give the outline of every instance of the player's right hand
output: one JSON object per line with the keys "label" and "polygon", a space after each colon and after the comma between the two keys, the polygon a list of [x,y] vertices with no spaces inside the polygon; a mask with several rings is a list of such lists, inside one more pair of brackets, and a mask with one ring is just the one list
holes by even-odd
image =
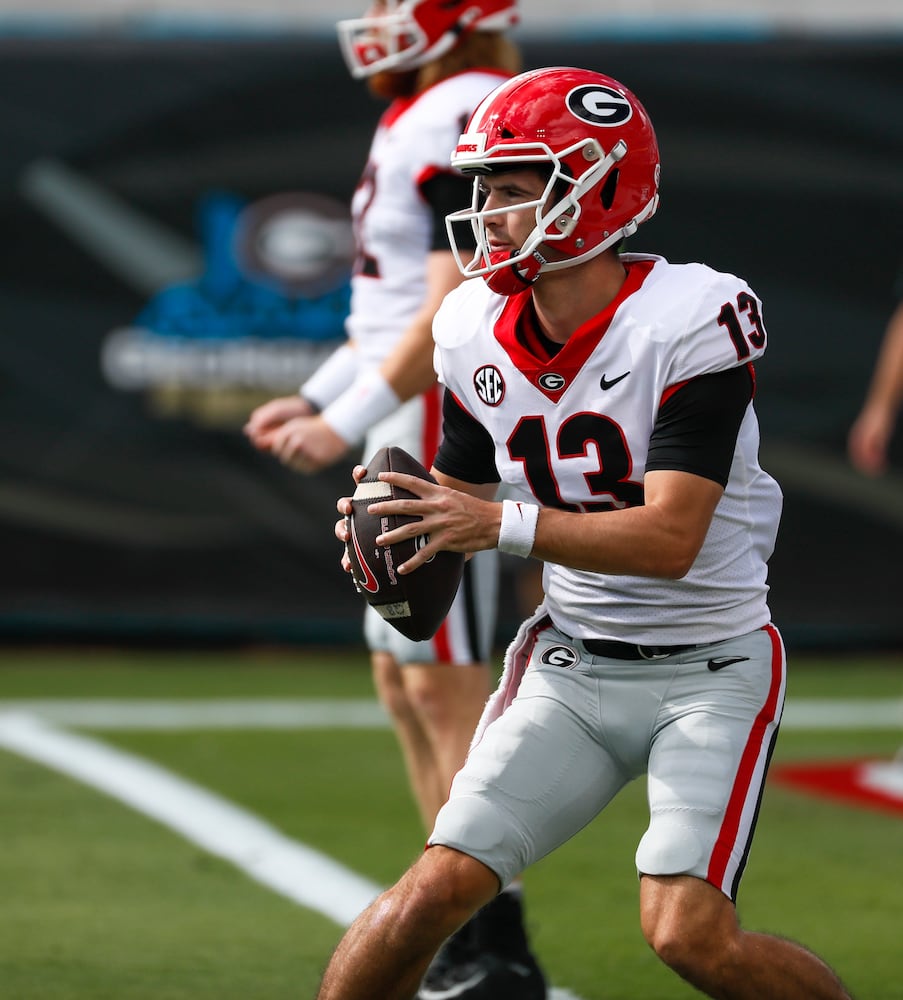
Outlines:
{"label": "player's right hand", "polygon": [[283,464],[296,471],[311,474],[318,472],[332,465],[348,453],[350,446],[320,415],[291,418],[275,430],[270,437],[270,450]]}
{"label": "player's right hand", "polygon": [[245,435],[257,449],[270,451],[274,434],[288,421],[297,417],[313,415],[313,408],[301,395],[295,395],[276,398],[257,407],[251,414],[243,429]]}

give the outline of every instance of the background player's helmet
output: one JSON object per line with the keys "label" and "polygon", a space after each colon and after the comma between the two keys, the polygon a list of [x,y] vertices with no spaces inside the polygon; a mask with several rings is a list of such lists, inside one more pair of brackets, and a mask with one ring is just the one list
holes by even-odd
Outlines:
{"label": "background player's helmet", "polygon": [[[618,81],[595,72],[566,66],[526,72],[504,83],[484,99],[471,118],[452,156],[452,166],[475,176],[472,206],[447,217],[448,236],[459,267],[466,277],[483,276],[493,290],[510,295],[527,287],[540,273],[576,265],[595,256],[632,233],[655,212],[658,204],[659,156],[653,125],[639,100]],[[489,250],[485,219],[494,212],[484,212],[479,177],[503,168],[535,165],[550,172],[542,197],[519,207],[535,210],[535,227],[520,251],[499,253]],[[465,260],[476,239],[477,248],[471,259]],[[469,226],[465,241],[459,227]]]}
{"label": "background player's helmet", "polygon": [[413,69],[441,56],[456,46],[460,40],[472,31],[498,31],[506,29],[517,23],[516,0],[376,0],[364,17],[337,22],[337,27],[342,53],[352,75],[357,78],[367,77],[383,71],[403,71]]}

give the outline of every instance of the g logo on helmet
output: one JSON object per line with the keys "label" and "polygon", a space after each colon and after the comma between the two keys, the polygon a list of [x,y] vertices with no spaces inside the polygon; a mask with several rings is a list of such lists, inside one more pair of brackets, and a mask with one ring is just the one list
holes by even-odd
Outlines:
{"label": "g logo on helmet", "polygon": [[627,97],[615,89],[597,84],[576,87],[567,94],[566,105],[570,113],[580,120],[595,126],[612,127],[623,125],[632,117],[633,109]]}

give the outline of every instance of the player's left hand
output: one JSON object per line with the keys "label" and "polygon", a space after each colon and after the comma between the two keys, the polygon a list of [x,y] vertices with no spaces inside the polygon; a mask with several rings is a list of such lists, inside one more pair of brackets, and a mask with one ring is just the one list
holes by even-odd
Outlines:
{"label": "player's left hand", "polygon": [[[343,554],[341,560],[342,569],[347,573],[351,573],[351,566],[347,551],[347,544],[349,540],[349,518],[352,512],[352,499],[349,495],[338,499],[336,507],[340,517],[334,528],[335,537],[343,544]],[[368,471],[364,465],[356,465],[351,473],[355,483],[359,483]]]}
{"label": "player's left hand", "polygon": [[326,468],[345,456],[350,448],[349,444],[328,425],[321,415],[298,417],[288,421],[274,433],[270,450],[281,462],[296,471],[312,474]]}
{"label": "player's left hand", "polygon": [[470,553],[481,550],[494,548],[497,544],[501,521],[501,503],[486,501],[462,492],[401,473],[387,472],[379,475],[380,480],[392,483],[415,494],[415,498],[381,501],[371,504],[368,509],[371,514],[378,515],[396,514],[418,516],[422,520],[403,525],[378,537],[377,544],[390,545],[407,538],[428,535],[429,541],[418,550],[415,555],[396,569],[403,574],[410,573],[443,550]]}

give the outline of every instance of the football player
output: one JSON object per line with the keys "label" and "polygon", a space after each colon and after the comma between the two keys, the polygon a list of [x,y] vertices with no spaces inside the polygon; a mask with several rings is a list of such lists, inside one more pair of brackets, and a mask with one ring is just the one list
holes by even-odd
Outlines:
{"label": "football player", "polygon": [[[352,76],[366,80],[371,93],[390,102],[379,122],[352,205],[357,251],[347,329],[349,340],[294,395],[269,402],[253,412],[245,429],[252,442],[292,467],[310,474],[335,462],[362,441],[368,457],[386,445],[399,445],[429,469],[438,443],[441,424],[441,392],[432,363],[432,319],[444,295],[463,280],[449,246],[444,217],[468,199],[471,182],[448,164],[463,124],[487,93],[520,68],[520,53],[505,32],[516,22],[516,0],[376,0],[364,17],[338,22],[340,44]],[[367,608],[364,633],[370,649],[376,689],[392,720],[426,832],[430,830],[464,756],[492,686],[488,661],[494,629],[497,581],[496,552],[488,552],[468,566],[455,603],[435,639],[415,644]],[[540,1000],[546,995],[543,975],[530,951],[523,925],[520,887],[516,884],[448,942],[423,981],[422,1000],[446,997]]]}
{"label": "football player", "polygon": [[[424,520],[383,534],[380,545],[426,531],[431,539],[398,572],[410,572],[440,549],[469,552],[494,548],[543,561],[545,602],[522,626],[507,654],[505,670],[421,858],[358,919],[338,947],[323,979],[320,1000],[400,1000],[411,996],[439,941],[526,868],[577,834],[632,779],[647,773],[650,819],[636,850],[641,931],[659,957],[700,992],[727,1000],[842,1000],[849,995],[825,963],[795,942],[741,929],[734,911],[785,696],[785,651],[767,605],[766,564],[774,545],[782,504],[779,486],[759,465],[753,365],[767,347],[760,300],[744,280],[697,263],[677,265],[650,253],[621,253],[618,245],[657,210],[660,153],[644,106],[621,83],[595,72],[559,67],[522,74],[487,96],[462,135],[451,162],[475,178],[471,206],[448,219],[453,234],[463,226],[478,248],[455,250],[467,281],[447,297],[434,322],[437,368],[445,385],[444,436],[433,469],[438,486],[391,472],[379,477],[415,492],[421,499],[374,502],[370,512],[417,514]],[[530,490],[533,502],[493,499],[499,481]],[[344,518],[335,533],[345,541]]]}

